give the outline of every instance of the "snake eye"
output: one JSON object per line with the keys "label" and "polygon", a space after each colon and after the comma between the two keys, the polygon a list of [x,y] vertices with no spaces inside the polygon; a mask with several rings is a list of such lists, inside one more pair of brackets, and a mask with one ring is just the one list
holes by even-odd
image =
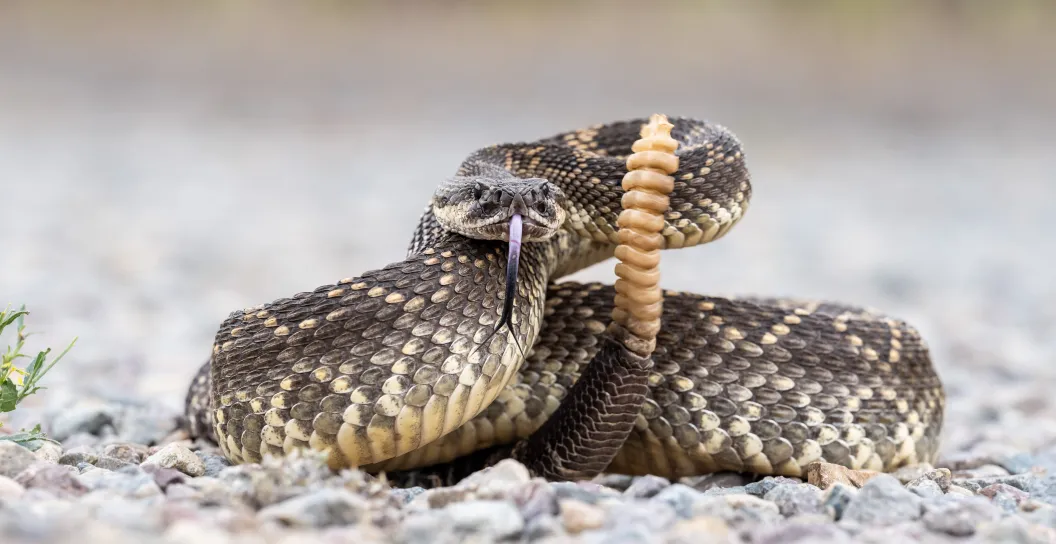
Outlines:
{"label": "snake eye", "polygon": [[535,207],[537,211],[541,214],[545,214],[548,210],[547,205],[545,201],[541,201],[536,203]]}
{"label": "snake eye", "polygon": [[484,188],[478,184],[474,186],[473,193],[473,197],[475,200],[479,200],[483,197]]}

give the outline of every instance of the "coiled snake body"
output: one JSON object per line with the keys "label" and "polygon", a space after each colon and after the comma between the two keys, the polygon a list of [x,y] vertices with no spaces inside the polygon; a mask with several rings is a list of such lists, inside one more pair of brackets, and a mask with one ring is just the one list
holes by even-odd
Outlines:
{"label": "coiled snake body", "polygon": [[[191,386],[186,405],[193,434],[214,438],[232,462],[249,462],[303,448],[329,451],[331,465],[390,471],[442,466],[529,437],[556,411],[599,350],[614,305],[612,286],[553,281],[613,255],[626,157],[644,119],[596,126],[533,142],[490,146],[467,157],[455,178],[441,186],[422,217],[405,261],[291,297],[232,313],[216,335],[213,354]],[[608,471],[674,477],[726,470],[801,476],[808,462],[823,460],[855,468],[885,470],[936,459],[945,397],[921,336],[908,324],[871,311],[837,304],[781,299],[735,299],[667,292],[645,399],[634,420],[634,428],[608,467]],[[722,126],[675,117],[672,135],[679,143],[679,166],[663,233],[668,249],[698,245],[722,237],[744,214],[752,192],[739,141]],[[512,206],[525,215],[526,237],[510,320],[501,328],[507,244],[497,221]],[[606,396],[601,382],[581,395]]]}

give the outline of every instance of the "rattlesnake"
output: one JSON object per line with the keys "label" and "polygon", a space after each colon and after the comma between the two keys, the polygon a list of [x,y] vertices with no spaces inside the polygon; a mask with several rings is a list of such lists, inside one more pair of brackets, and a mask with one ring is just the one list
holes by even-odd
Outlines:
{"label": "rattlesnake", "polygon": [[[494,145],[474,152],[462,163],[454,179],[441,184],[418,224],[406,260],[294,296],[232,313],[217,332],[212,356],[192,384],[186,403],[193,434],[213,438],[232,462],[250,462],[308,447],[328,451],[332,467],[358,466],[371,471],[440,467],[528,437],[552,415],[601,346],[614,303],[612,286],[555,281],[613,255],[626,157],[645,120],[638,119],[589,127],[528,143]],[[910,463],[935,461],[946,398],[923,339],[910,325],[874,311],[837,304],[786,299],[724,298],[665,291],[663,322],[647,377],[648,392],[629,437],[608,467],[608,471],[674,477],[724,470],[802,476],[807,464],[820,459],[854,468],[891,470]],[[693,119],[673,118],[679,165],[663,231],[667,249],[698,245],[723,237],[746,211],[752,190],[740,142],[724,127]],[[504,302],[507,242],[503,239],[512,206],[525,216],[525,239],[510,320],[499,328]]]}

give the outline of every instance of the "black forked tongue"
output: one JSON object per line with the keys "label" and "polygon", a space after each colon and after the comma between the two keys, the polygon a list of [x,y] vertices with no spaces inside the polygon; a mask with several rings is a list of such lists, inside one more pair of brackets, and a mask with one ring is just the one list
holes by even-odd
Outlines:
{"label": "black forked tongue", "polygon": [[[509,240],[508,257],[505,282],[505,297],[502,312],[498,323],[496,327],[480,345],[487,344],[494,335],[501,331],[504,326],[512,329],[512,313],[517,290],[517,282],[522,235],[522,215],[514,213],[511,217],[509,225]],[[523,358],[525,354],[515,335],[514,340]]]}

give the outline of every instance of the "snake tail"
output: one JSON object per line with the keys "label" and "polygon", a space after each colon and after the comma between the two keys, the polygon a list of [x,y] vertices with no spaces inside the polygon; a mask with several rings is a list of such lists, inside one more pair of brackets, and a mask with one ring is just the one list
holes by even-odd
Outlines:
{"label": "snake tail", "polygon": [[674,180],[669,174],[678,170],[677,143],[669,134],[673,126],[664,115],[654,115],[641,130],[641,139],[636,141],[627,160],[628,172],[623,179],[623,209],[618,218],[617,270],[620,278],[615,286],[613,321],[601,340],[601,347],[554,416],[529,438],[518,443],[511,454],[536,474],[551,479],[587,479],[595,476],[607,468],[622,448],[633,429],[648,393],[648,381],[662,313],[662,293],[659,286],[659,251],[663,246],[664,213],[669,207],[668,193],[673,190]]}

